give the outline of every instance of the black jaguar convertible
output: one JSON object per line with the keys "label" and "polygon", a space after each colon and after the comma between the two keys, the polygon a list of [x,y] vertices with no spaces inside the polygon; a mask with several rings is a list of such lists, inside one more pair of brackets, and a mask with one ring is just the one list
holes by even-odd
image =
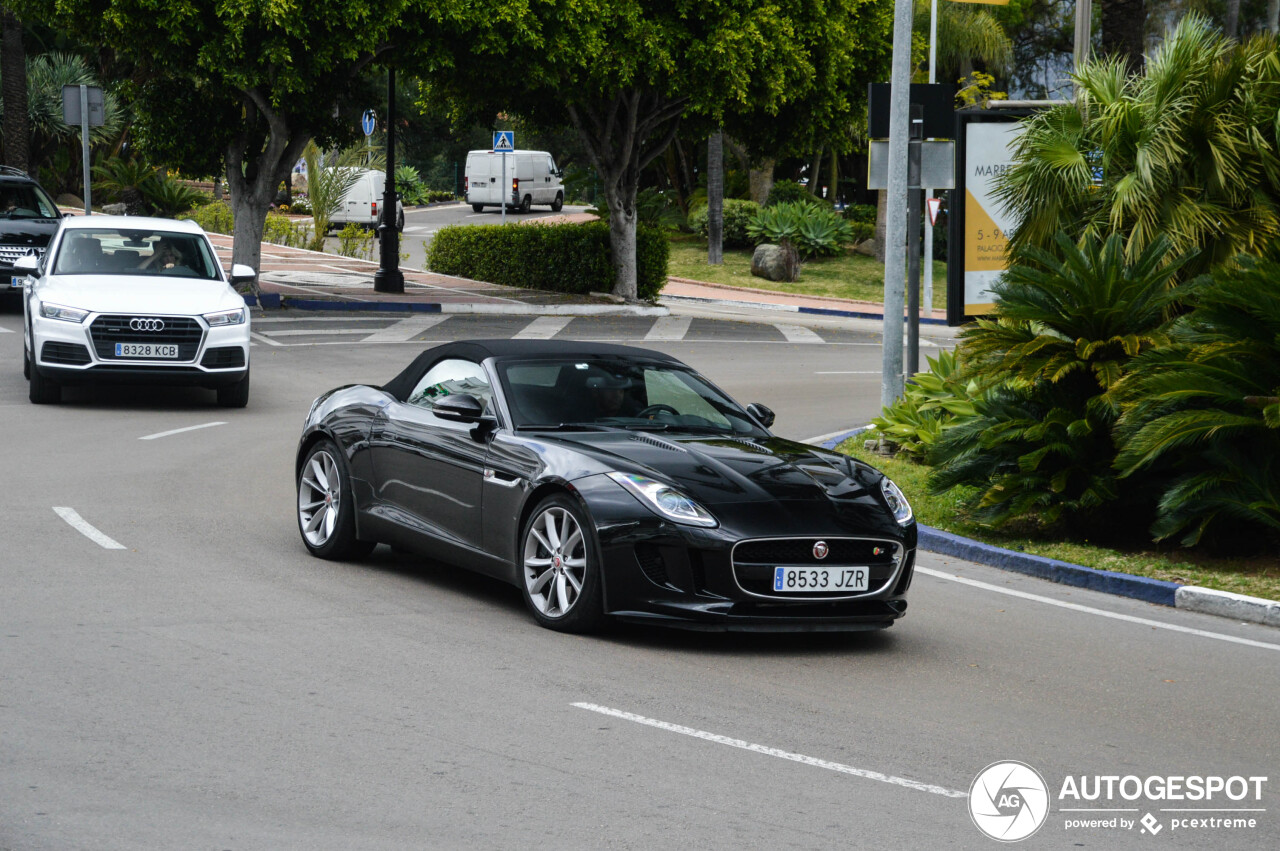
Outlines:
{"label": "black jaguar convertible", "polygon": [[793,631],[877,629],[903,615],[914,566],[916,528],[910,506],[896,485],[876,470],[851,458],[770,435],[773,413],[759,403],[741,407],[698,373],[666,354],[626,346],[558,341],[492,340],[448,343],[425,351],[385,386],[346,386],[324,394],[311,405],[297,453],[297,513],[303,541],[313,555],[337,560],[366,554],[379,542],[490,575],[518,586],[536,622],[557,630],[586,632],[611,619],[711,630]]}

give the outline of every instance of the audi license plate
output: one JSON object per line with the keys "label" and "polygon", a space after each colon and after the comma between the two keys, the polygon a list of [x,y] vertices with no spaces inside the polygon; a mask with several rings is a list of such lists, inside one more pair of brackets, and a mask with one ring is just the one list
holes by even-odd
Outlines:
{"label": "audi license plate", "polygon": [[869,569],[865,567],[816,568],[793,566],[775,566],[773,590],[780,593],[795,593],[819,591],[851,592],[868,590],[869,582]]}
{"label": "audi license plate", "polygon": [[115,356],[121,358],[164,358],[175,359],[179,357],[178,346],[173,344],[149,344],[115,343]]}

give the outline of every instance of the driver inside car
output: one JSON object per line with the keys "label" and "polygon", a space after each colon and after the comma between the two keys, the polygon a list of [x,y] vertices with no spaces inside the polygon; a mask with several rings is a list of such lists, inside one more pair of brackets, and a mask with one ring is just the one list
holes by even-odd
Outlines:
{"label": "driver inside car", "polygon": [[627,392],[631,387],[631,382],[627,377],[609,375],[588,378],[586,384],[595,407],[597,417],[602,418],[635,416],[640,409]]}

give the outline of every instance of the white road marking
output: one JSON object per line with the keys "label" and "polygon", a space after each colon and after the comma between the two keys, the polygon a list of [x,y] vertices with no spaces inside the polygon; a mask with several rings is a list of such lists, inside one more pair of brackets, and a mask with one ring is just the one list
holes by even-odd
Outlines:
{"label": "white road marking", "polygon": [[209,428],[227,424],[225,421],[216,421],[203,424],[171,430],[145,436],[139,438],[139,440],[151,440],[165,437],[181,433]]}
{"label": "white road marking", "polygon": [[859,777],[953,798],[965,798],[969,793],[841,764],[727,737],[634,714],[628,712],[588,703],[576,702],[572,706],[668,731],[775,757]]}
{"label": "white road marking", "polygon": [[251,338],[272,346],[282,346],[283,344],[269,338],[258,332],[251,332]]}
{"label": "white road marking", "polygon": [[512,339],[550,339],[569,324],[574,317],[554,316],[540,316],[535,319],[519,332],[512,337]]}
{"label": "white road marking", "polygon": [[808,344],[822,344],[826,341],[810,328],[800,325],[781,323],[770,323],[785,336],[788,342]]}
{"label": "white road marking", "polygon": [[447,316],[440,314],[418,314],[402,320],[388,327],[375,332],[364,338],[361,342],[368,343],[393,342],[403,342],[408,341],[446,320]]}
{"label": "white road marking", "polygon": [[14,333],[11,329],[0,327],[0,333]]}
{"label": "white road marking", "polygon": [[692,317],[685,317],[667,316],[657,318],[649,331],[644,338],[647,341],[679,341],[683,340],[691,324]]}
{"label": "white road marking", "polygon": [[1002,594],[1042,603],[1066,609],[1131,623],[1270,650],[1280,651],[1280,644],[1274,644],[1237,637],[1104,610],[995,585],[944,572],[917,566],[916,571],[932,577],[943,579]]}
{"label": "white road marking", "polygon": [[386,322],[388,317],[384,316],[359,316],[317,317],[299,316],[301,317],[277,317],[257,318],[253,321],[255,326],[266,324],[313,322],[325,323],[350,322]]}
{"label": "white road marking", "polygon": [[290,329],[274,331],[265,331],[261,332],[264,336],[271,337],[310,336],[346,335],[369,335],[370,329],[366,328],[355,328],[351,329],[341,328],[326,328],[324,329]]}
{"label": "white road marking", "polygon": [[873,371],[817,371],[813,373],[816,375],[879,375],[883,374],[883,370],[875,370]]}
{"label": "white road marking", "polygon": [[100,546],[106,549],[126,549],[125,547],[101,532],[86,521],[73,509],[69,507],[53,507],[53,511],[58,514],[61,518],[75,529]]}

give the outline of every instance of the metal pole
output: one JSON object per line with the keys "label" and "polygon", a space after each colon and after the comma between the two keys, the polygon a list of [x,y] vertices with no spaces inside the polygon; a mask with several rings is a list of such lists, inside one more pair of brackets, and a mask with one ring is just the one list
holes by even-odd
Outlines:
{"label": "metal pole", "polygon": [[397,194],[395,186],[395,127],[396,117],[395,104],[396,96],[394,68],[388,68],[388,103],[386,153],[387,158],[381,219],[378,229],[380,236],[380,266],[374,277],[374,290],[383,293],[404,293],[404,278],[399,268],[399,235],[396,227],[397,209]]}
{"label": "metal pole", "polygon": [[911,104],[911,127],[909,147],[908,178],[907,250],[908,254],[907,361],[906,376],[914,376],[919,370],[920,264],[921,197],[920,180],[921,158],[921,145],[923,134],[923,107],[918,104]]}
{"label": "metal pole", "polygon": [[85,216],[91,215],[91,184],[90,161],[88,86],[82,83],[79,87],[82,140],[82,158]]}
{"label": "metal pole", "polygon": [[509,188],[507,184],[506,153],[504,150],[501,154],[502,161],[501,172],[502,187],[500,191],[500,198],[502,198],[501,209],[501,224],[505,225],[508,200],[507,195]]}
{"label": "metal pole", "polygon": [[[923,274],[924,288],[923,311],[931,314],[933,302],[933,248],[934,234],[932,224],[926,222],[924,229],[924,247]],[[932,0],[931,5],[929,54],[929,84],[937,83],[937,0]],[[926,188],[923,193],[926,198],[933,197],[933,188]]]}
{"label": "metal pole", "polygon": [[708,265],[719,265],[723,264],[723,158],[723,133],[718,129],[709,136],[708,147]]}
{"label": "metal pole", "polygon": [[1091,53],[1090,49],[1092,16],[1092,0],[1077,0],[1075,12],[1074,47],[1073,53],[1074,65],[1074,70],[1078,71],[1083,63],[1087,61]]}
{"label": "metal pole", "polygon": [[906,240],[907,183],[911,49],[912,44],[913,0],[895,0],[895,12],[891,74],[890,118],[886,238],[881,400],[882,406],[891,406],[903,393],[903,327],[905,268],[903,252]]}

